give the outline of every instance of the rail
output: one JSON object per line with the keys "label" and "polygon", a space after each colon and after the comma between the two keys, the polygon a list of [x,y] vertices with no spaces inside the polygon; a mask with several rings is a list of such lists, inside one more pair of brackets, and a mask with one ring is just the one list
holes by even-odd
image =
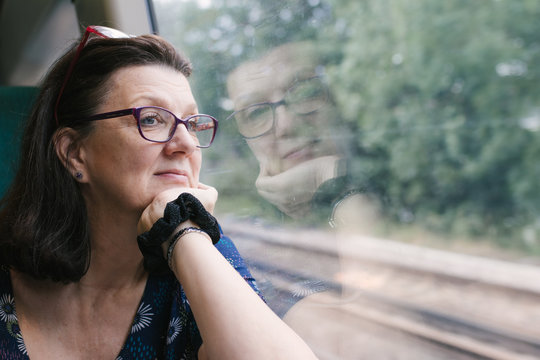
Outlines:
{"label": "rail", "polygon": [[[366,321],[383,327],[389,331],[406,334],[417,347],[425,346],[428,359],[434,352],[447,354],[448,358],[523,360],[540,359],[540,267],[453,253],[370,237],[304,229],[287,229],[227,218],[222,225],[228,235],[232,237],[246,259],[256,278],[271,284],[271,289],[278,294],[291,294],[305,310],[296,310],[296,305],[287,315],[298,313],[306,313],[308,323],[310,314],[330,313],[345,319],[354,330],[354,336],[363,337]],[[311,342],[321,358],[351,359],[369,356],[377,359],[376,347],[368,355],[360,349],[351,349],[332,355],[332,344],[323,344],[318,337]],[[297,324],[301,334],[309,344],[313,324]],[[307,295],[315,301],[299,300]]]}

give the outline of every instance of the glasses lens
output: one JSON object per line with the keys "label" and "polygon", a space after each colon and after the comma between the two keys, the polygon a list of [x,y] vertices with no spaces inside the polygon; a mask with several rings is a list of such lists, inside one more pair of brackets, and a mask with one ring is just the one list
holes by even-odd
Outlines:
{"label": "glasses lens", "polygon": [[174,128],[176,122],[174,116],[166,110],[154,107],[145,107],[140,110],[138,122],[142,133],[145,138],[151,141],[156,141],[160,142],[168,140]]}
{"label": "glasses lens", "polygon": [[234,115],[239,131],[244,137],[249,138],[260,136],[272,129],[273,123],[273,110],[271,105],[267,104],[256,104],[248,107],[242,110],[237,111]]}
{"label": "glasses lens", "polygon": [[327,93],[325,85],[322,82],[320,78],[312,78],[299,82],[289,89],[286,96],[286,102],[289,106],[296,114],[303,115],[311,114],[326,105],[327,101]]}
{"label": "glasses lens", "polygon": [[[167,110],[157,107],[142,107],[138,114],[138,119],[141,132],[144,138],[151,141],[160,142],[166,142],[172,137],[176,127],[176,119],[174,115]],[[214,137],[216,124],[213,118],[207,115],[195,115],[187,119],[187,128],[190,134],[193,136],[194,140],[199,147],[209,147]]]}
{"label": "glasses lens", "polygon": [[214,119],[209,116],[203,115],[197,115],[188,119],[188,123],[187,127],[189,132],[195,135],[198,142],[198,147],[209,147],[214,137],[215,129],[215,124]]}

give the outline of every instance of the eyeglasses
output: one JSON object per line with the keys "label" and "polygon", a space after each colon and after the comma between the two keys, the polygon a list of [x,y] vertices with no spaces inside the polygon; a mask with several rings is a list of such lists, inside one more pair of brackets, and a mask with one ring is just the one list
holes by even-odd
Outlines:
{"label": "eyeglasses", "polygon": [[88,26],[78,46],[75,54],[69,66],[67,71],[56,101],[54,111],[54,115],[57,127],[59,125],[58,114],[58,110],[59,104],[65,88],[73,72],[75,66],[80,56],[82,50],[89,40],[90,35],[94,34],[100,37],[105,38],[128,38],[133,36],[124,33],[118,30],[112,28],[101,26]]}
{"label": "eyeglasses", "polygon": [[184,119],[177,118],[170,110],[155,106],[146,106],[142,107],[133,108],[98,114],[89,117],[77,119],[76,121],[90,121],[114,118],[128,115],[132,115],[137,121],[138,129],[141,136],[146,140],[153,142],[164,143],[169,141],[174,135],[178,124],[182,123],[194,138],[199,148],[208,148],[213,142],[218,126],[218,122],[214,117],[204,114],[197,114],[189,116]]}
{"label": "eyeglasses", "polygon": [[274,129],[276,118],[275,112],[276,108],[283,105],[300,117],[306,117],[315,113],[323,108],[328,102],[328,91],[326,86],[320,77],[317,76],[298,81],[287,90],[283,99],[276,102],[265,102],[253,104],[231,114],[227,119],[235,118],[240,134],[246,139],[253,139],[265,135]]}

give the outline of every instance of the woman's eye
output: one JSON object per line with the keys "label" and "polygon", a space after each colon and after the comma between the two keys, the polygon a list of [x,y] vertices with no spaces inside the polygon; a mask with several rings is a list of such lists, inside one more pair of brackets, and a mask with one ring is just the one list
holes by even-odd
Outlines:
{"label": "woman's eye", "polygon": [[163,122],[162,118],[157,114],[146,114],[143,116],[141,116],[140,121],[141,126],[154,126],[162,124]]}

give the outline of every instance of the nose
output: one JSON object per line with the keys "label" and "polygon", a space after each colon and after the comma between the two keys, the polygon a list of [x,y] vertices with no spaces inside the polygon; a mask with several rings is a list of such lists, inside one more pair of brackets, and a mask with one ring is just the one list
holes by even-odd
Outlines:
{"label": "nose", "polygon": [[274,117],[275,115],[274,124],[275,136],[279,138],[287,136],[294,136],[298,131],[302,124],[298,124],[301,120],[296,117],[294,113],[289,110],[286,105],[282,104],[276,107]]}
{"label": "nose", "polygon": [[172,137],[166,144],[165,150],[168,154],[172,154],[176,152],[180,152],[186,154],[187,156],[191,155],[194,151],[198,149],[197,144],[196,136],[188,131],[186,126],[182,123],[178,123],[175,132]]}

